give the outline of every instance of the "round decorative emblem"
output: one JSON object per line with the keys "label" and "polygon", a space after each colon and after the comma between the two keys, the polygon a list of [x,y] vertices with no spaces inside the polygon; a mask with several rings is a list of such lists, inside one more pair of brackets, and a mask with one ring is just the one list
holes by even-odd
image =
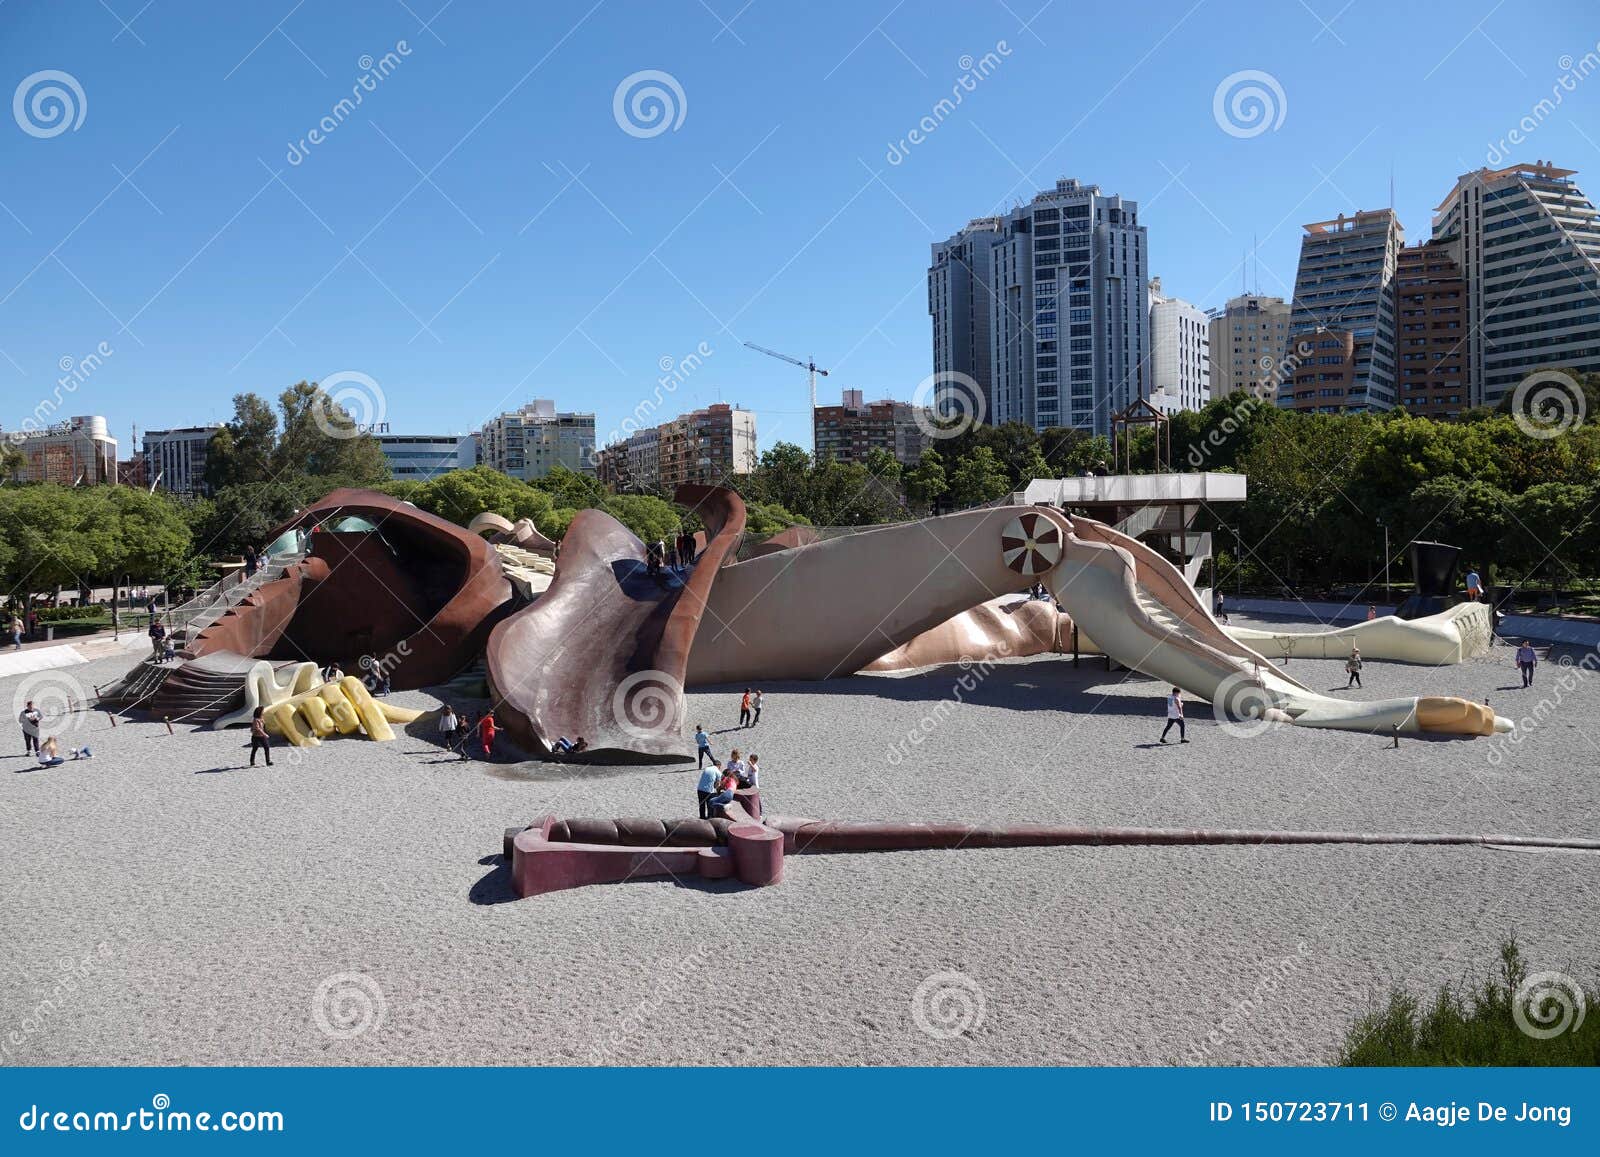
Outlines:
{"label": "round decorative emblem", "polygon": [[1038,513],[1031,512],[1020,515],[1007,524],[1002,531],[1001,544],[1003,560],[1010,569],[1025,575],[1038,575],[1053,568],[1061,558],[1063,550],[1061,529],[1054,521]]}

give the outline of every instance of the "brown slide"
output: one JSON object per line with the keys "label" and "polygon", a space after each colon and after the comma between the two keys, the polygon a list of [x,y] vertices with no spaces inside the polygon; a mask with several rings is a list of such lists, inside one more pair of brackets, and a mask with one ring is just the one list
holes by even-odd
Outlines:
{"label": "brown slide", "polygon": [[693,760],[693,746],[684,736],[683,686],[689,654],[720,567],[743,536],[745,505],[735,492],[721,487],[681,486],[674,495],[677,504],[693,509],[705,525],[709,541],[684,581],[665,565],[658,576],[648,575],[645,545],[613,517],[597,509],[580,510],[567,531],[550,588],[532,605],[499,624],[489,638],[487,660],[492,699],[499,722],[527,753],[549,754],[557,737],[587,741],[587,751],[574,758],[610,763],[655,763]]}

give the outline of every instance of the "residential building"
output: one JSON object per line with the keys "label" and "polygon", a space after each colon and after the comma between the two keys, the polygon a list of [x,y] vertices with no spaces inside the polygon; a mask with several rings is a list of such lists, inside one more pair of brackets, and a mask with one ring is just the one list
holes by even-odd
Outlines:
{"label": "residential building", "polygon": [[670,496],[680,484],[725,485],[732,476],[751,473],[756,467],[756,428],[754,412],[724,403],[717,403],[634,434],[601,450],[596,456],[596,473],[600,481],[621,492],[660,492]]}
{"label": "residential building", "polygon": [[221,429],[220,425],[202,426],[146,431],[142,440],[142,484],[178,494],[193,495],[209,493],[205,478],[209,445],[213,436]]}
{"label": "residential building", "polygon": [[1459,237],[1407,246],[1400,251],[1396,274],[1399,404],[1409,413],[1438,418],[1455,417],[1471,405],[1469,392],[1466,285],[1458,259]]}
{"label": "residential building", "polygon": [[80,484],[113,483],[117,481],[117,440],[109,434],[105,418],[101,416],[75,416],[45,427],[15,431],[7,435],[22,455],[22,464],[16,478],[23,482],[52,482],[68,486]]}
{"label": "residential building", "polygon": [[526,480],[544,477],[558,464],[576,472],[594,473],[595,418],[593,413],[557,412],[553,400],[536,399],[517,411],[505,413],[489,420],[482,428],[480,453],[477,460],[499,471]]}
{"label": "residential building", "polygon": [[1572,179],[1576,172],[1541,160],[1533,164],[1478,170],[1462,175],[1435,213],[1432,232],[1435,240],[1459,239],[1459,262],[1466,291],[1466,361],[1471,405],[1495,405],[1533,370],[1555,366],[1600,373],[1600,230],[1595,207]]}
{"label": "residential building", "polygon": [[1224,397],[1236,391],[1245,391],[1257,397],[1270,398],[1275,396],[1286,352],[1291,308],[1281,297],[1244,294],[1230,299],[1222,309],[1211,314],[1209,324],[1210,386],[1213,397]]}
{"label": "residential building", "polygon": [[843,463],[861,462],[872,449],[884,449],[904,465],[914,464],[930,440],[925,430],[932,427],[929,408],[886,399],[865,404],[862,390],[842,390],[841,405],[816,407],[813,417],[815,454],[818,461],[831,457]]}
{"label": "residential building", "polygon": [[[929,278],[929,307],[933,320],[935,373],[970,373],[980,386],[986,405],[985,421],[996,424],[1017,420],[1038,430],[1059,425],[1109,434],[1111,415],[1146,393],[1143,377],[1148,349],[1147,237],[1137,218],[1137,203],[1067,178],[1003,216],[975,220],[953,238],[933,246]],[[987,376],[982,371],[982,344],[987,344]],[[987,333],[979,318],[987,306]]]}
{"label": "residential building", "polygon": [[1352,410],[1389,410],[1396,404],[1394,274],[1404,233],[1392,209],[1385,208],[1305,225],[1289,329],[1290,350],[1296,354],[1293,379],[1286,378],[1279,386],[1278,405],[1288,408],[1330,413]]}
{"label": "residential building", "polygon": [[458,469],[469,469],[476,465],[476,441],[472,435],[437,434],[433,435],[412,435],[383,433],[376,436],[394,481],[427,481],[441,474]]}
{"label": "residential building", "polygon": [[1148,287],[1150,306],[1149,339],[1150,349],[1146,388],[1148,398],[1164,412],[1201,409],[1211,397],[1209,320],[1205,312],[1187,301],[1163,294],[1160,277],[1150,280]]}

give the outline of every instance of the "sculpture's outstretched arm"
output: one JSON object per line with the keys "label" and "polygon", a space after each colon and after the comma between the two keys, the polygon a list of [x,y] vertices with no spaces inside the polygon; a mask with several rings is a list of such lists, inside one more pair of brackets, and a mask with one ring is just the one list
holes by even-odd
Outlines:
{"label": "sculpture's outstretched arm", "polygon": [[1122,664],[1203,697],[1233,713],[1316,727],[1364,731],[1485,735],[1512,729],[1510,721],[1495,716],[1488,706],[1450,697],[1416,697],[1369,702],[1344,701],[1312,691],[1262,656],[1224,632],[1175,568],[1148,547],[1093,520],[1074,516],[1063,559],[1046,580],[1063,607],[1102,650]]}

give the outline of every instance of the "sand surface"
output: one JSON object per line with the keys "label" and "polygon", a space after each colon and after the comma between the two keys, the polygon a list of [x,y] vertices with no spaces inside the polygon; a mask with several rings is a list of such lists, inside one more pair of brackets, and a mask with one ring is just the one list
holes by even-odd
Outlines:
{"label": "sand surface", "polygon": [[[300,755],[278,747],[274,768],[244,769],[244,732],[196,732],[76,715],[64,742],[93,744],[97,759],[32,771],[13,723],[0,728],[1,1062],[43,1064],[701,1064],[1322,1063],[1331,1060],[1347,1022],[1393,983],[1419,990],[1486,969],[1499,938],[1515,929],[1534,969],[1574,970],[1589,981],[1600,955],[1600,855],[1402,847],[1030,849],[791,857],[783,885],[764,890],[653,879],[516,901],[499,858],[501,830],[537,816],[692,815],[691,771],[465,763],[443,757],[428,722],[387,744],[345,738]],[[734,744],[761,753],[768,811],[828,817],[1600,835],[1600,676],[1546,663],[1534,691],[1521,691],[1507,649],[1489,659],[1437,670],[1369,662],[1359,697],[1459,692],[1533,721],[1518,741],[1426,742],[1282,728],[1242,737],[1223,732],[1204,703],[1191,704],[1191,744],[1158,747],[1163,688],[1141,677],[1051,658],[1004,663],[961,691],[958,670],[769,686],[759,729],[713,736],[719,754]],[[110,680],[125,658],[0,681],[0,702]],[[736,692],[691,692],[691,715],[715,732],[737,720]],[[1344,684],[1338,662],[1294,661],[1290,671],[1320,689]],[[432,707],[432,696],[411,691],[397,702]]]}

